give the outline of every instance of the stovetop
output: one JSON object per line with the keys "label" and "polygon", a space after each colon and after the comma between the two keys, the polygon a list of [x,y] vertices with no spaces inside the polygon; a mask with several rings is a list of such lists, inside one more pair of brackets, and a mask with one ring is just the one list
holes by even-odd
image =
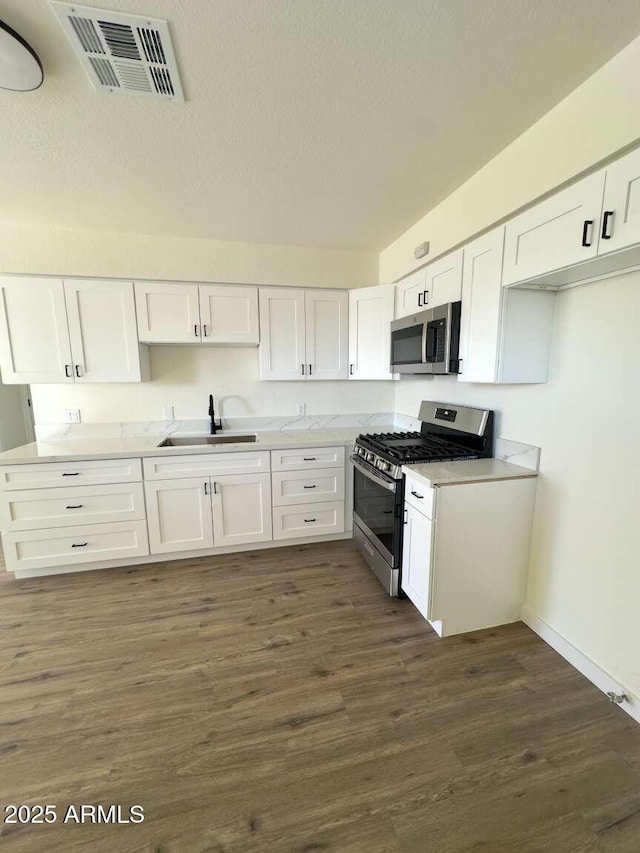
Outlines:
{"label": "stovetop", "polygon": [[472,449],[438,435],[415,432],[388,433],[360,435],[356,440],[354,453],[375,468],[388,474],[395,479],[401,478],[401,465],[433,462],[467,460],[478,458],[480,454]]}

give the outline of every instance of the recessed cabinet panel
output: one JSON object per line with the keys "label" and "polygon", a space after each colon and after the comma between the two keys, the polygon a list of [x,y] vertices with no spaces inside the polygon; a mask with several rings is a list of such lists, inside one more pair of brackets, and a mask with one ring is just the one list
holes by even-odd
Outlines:
{"label": "recessed cabinet panel", "polygon": [[602,170],[570,186],[522,213],[506,223],[503,285],[508,285],[588,260],[596,256],[598,249],[600,219],[605,178],[605,174]]}
{"label": "recessed cabinet panel", "polygon": [[349,380],[369,380],[394,379],[393,375],[390,371],[390,325],[394,315],[395,286],[391,284],[353,290],[349,294]]}
{"label": "recessed cabinet panel", "polygon": [[246,345],[259,344],[258,304],[258,287],[245,287],[230,285],[200,285],[198,289],[199,293],[202,341],[210,343]]}
{"label": "recessed cabinet panel", "polygon": [[213,548],[213,523],[209,479],[204,477],[146,482],[145,489],[151,554]]}
{"label": "recessed cabinet panel", "polygon": [[0,368],[2,381],[6,384],[54,383],[73,382],[73,372],[63,282],[56,278],[12,277],[0,277]]}
{"label": "recessed cabinet panel", "polygon": [[417,313],[425,308],[426,290],[426,270],[423,268],[413,272],[396,284],[396,306],[395,315],[397,319]]}
{"label": "recessed cabinet panel", "polygon": [[200,340],[200,317],[198,299],[198,285],[164,282],[135,282],[134,286],[139,340],[148,343],[193,343]]}
{"label": "recessed cabinet panel", "polygon": [[133,286],[132,282],[72,279],[64,281],[64,287],[74,368],[74,382],[141,382],[146,371],[141,364],[141,356],[137,333]]}
{"label": "recessed cabinet panel", "polygon": [[605,254],[640,243],[640,148],[608,166],[606,170],[606,180],[603,209],[603,216],[598,254]]}
{"label": "recessed cabinet panel", "polygon": [[409,504],[405,504],[405,518],[402,563],[402,589],[420,612],[426,619],[430,619],[430,594],[432,550],[432,521]]}
{"label": "recessed cabinet panel", "polygon": [[307,379],[312,380],[329,380],[346,379],[348,374],[348,314],[349,298],[347,292],[317,291],[306,291],[305,298]]}
{"label": "recessed cabinet panel", "polygon": [[230,546],[272,540],[271,493],[271,482],[269,474],[215,477],[212,482],[213,490],[212,499],[214,527],[214,542],[216,547]]}
{"label": "recessed cabinet panel", "polygon": [[260,288],[260,341],[259,354],[260,378],[272,380],[304,380],[306,376],[305,321],[305,291],[282,288]]}
{"label": "recessed cabinet panel", "polygon": [[461,249],[434,262],[426,267],[425,293],[424,306],[429,308],[461,300],[463,252]]}

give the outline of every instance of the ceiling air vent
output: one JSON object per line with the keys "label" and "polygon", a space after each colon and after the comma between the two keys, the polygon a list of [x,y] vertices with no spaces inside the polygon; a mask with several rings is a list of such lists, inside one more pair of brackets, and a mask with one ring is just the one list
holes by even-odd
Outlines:
{"label": "ceiling air vent", "polygon": [[123,14],[51,0],[51,6],[96,90],[106,93],[132,94],[165,99],[184,100],[181,84],[167,22],[162,20]]}

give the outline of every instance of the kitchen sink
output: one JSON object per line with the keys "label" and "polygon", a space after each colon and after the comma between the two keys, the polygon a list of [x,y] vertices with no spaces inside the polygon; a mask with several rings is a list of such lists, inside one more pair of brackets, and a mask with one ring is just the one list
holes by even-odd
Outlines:
{"label": "kitchen sink", "polygon": [[244,434],[240,435],[217,435],[195,436],[191,437],[187,436],[179,436],[169,437],[160,442],[158,447],[186,447],[204,445],[214,445],[244,443],[252,443],[257,441],[257,434]]}

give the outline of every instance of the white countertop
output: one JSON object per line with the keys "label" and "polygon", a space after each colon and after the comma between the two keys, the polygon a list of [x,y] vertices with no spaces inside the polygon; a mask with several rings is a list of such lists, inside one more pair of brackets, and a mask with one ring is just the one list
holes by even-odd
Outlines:
{"label": "white countertop", "polygon": [[[257,441],[214,445],[203,445],[163,447],[158,446],[166,436],[136,436],[123,438],[66,439],[38,441],[0,453],[0,465],[117,458],[185,455],[233,452],[241,451],[286,449],[293,447],[317,447],[341,445],[350,446],[356,437],[363,432],[362,426],[328,429],[256,431]],[[393,431],[396,427],[390,425],[376,425],[375,432]],[[221,432],[223,436],[233,435],[233,432]],[[186,437],[177,433],[175,437]]]}
{"label": "white countertop", "polygon": [[537,477],[536,471],[494,458],[461,461],[441,462],[403,466],[402,470],[406,474],[415,478],[427,488],[464,483],[469,483],[485,481]]}

